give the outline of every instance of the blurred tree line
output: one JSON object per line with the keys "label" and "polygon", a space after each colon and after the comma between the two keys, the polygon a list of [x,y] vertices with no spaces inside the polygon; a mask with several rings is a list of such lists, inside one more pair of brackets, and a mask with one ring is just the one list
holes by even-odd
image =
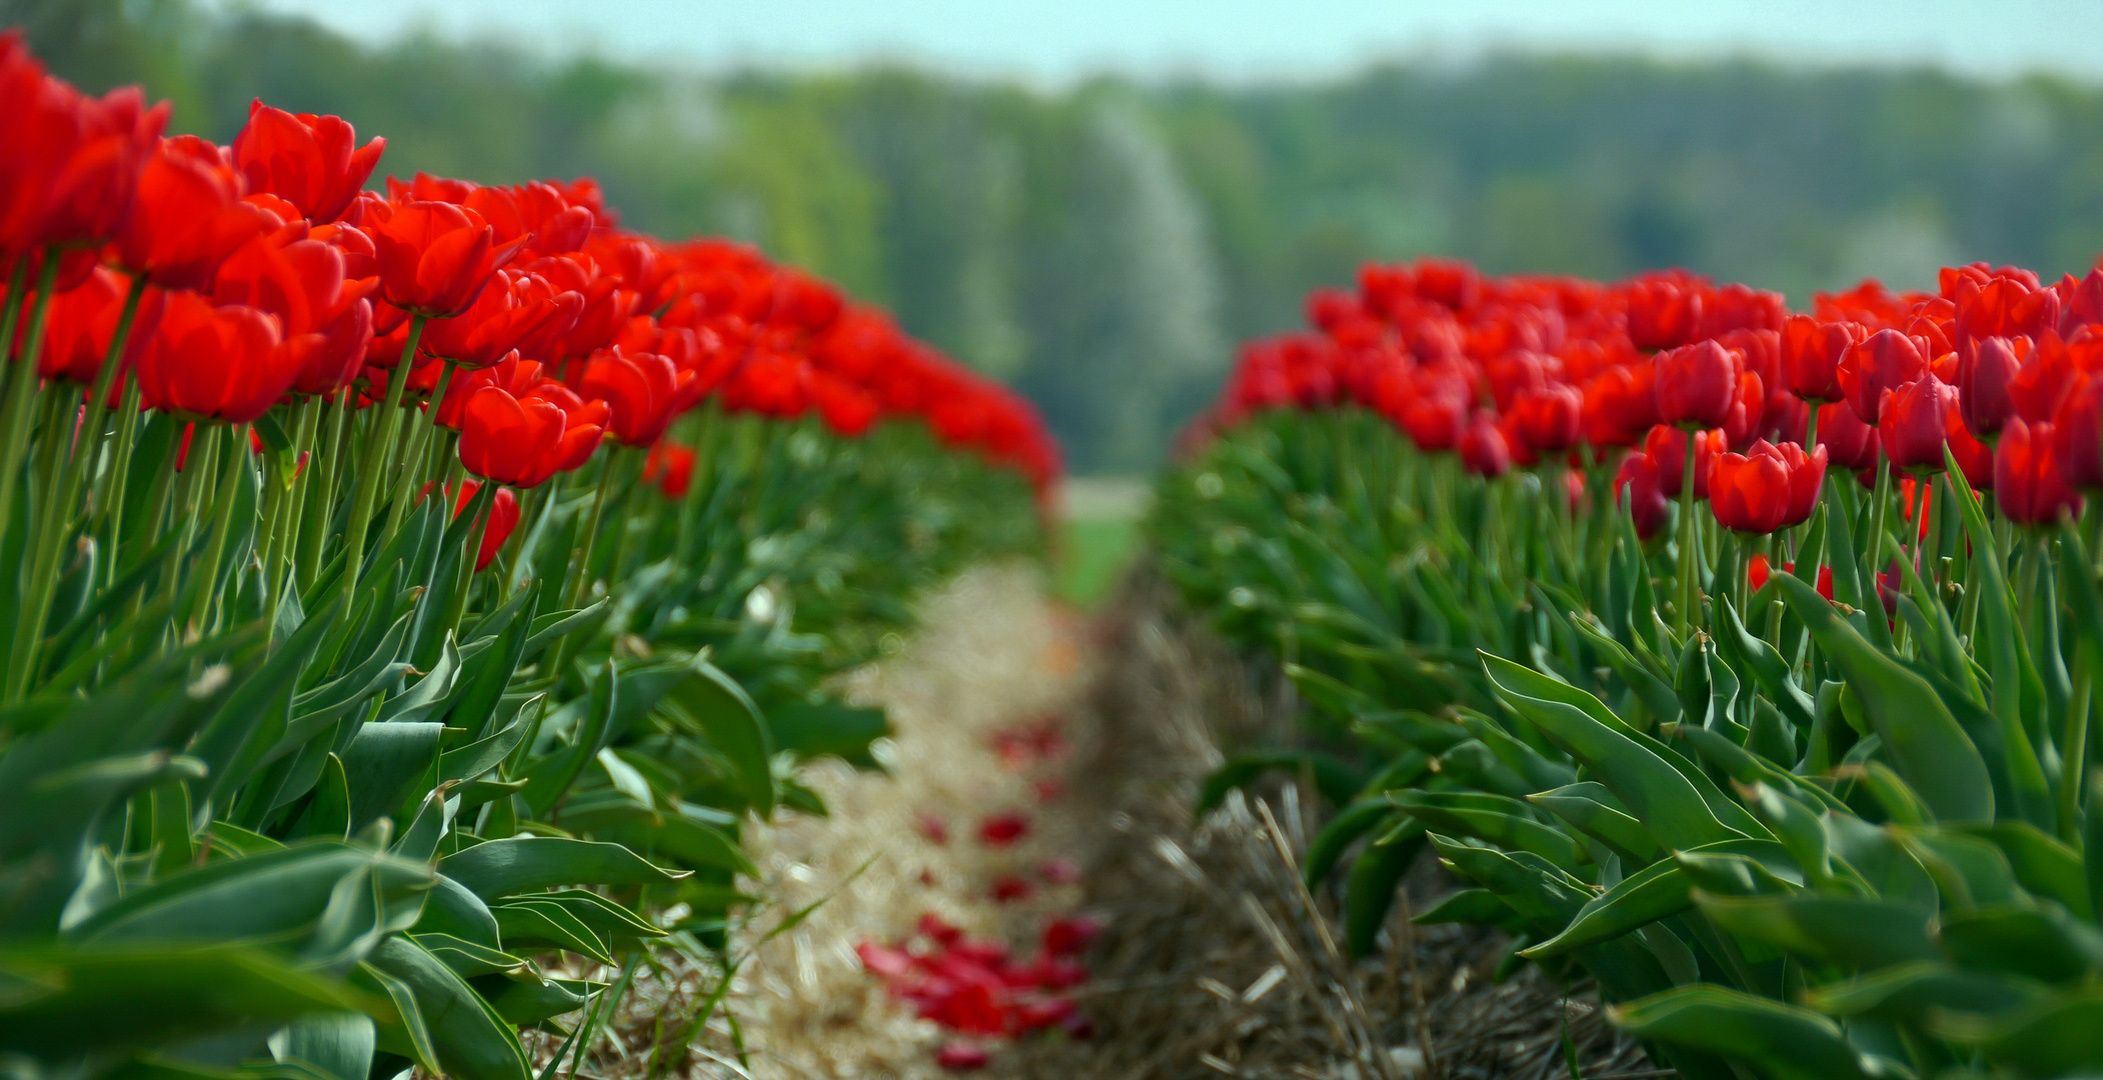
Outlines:
{"label": "blurred tree line", "polygon": [[628,224],[660,234],[729,233],[837,280],[959,358],[1011,380],[1041,405],[1080,472],[1131,471],[1152,465],[1176,428],[1208,400],[1238,338],[1296,325],[1309,286],[1348,281],[1358,263],[1435,253],[1465,256],[1495,271],[1556,271],[1607,277],[1671,263],[1786,291],[1794,300],[1871,275],[1918,287],[1943,263],[1985,259],[2053,272],[2085,269],[2103,247],[2103,89],[2042,77],[1989,85],[1926,70],[1792,70],[1751,62],[1682,65],[1614,58],[1511,56],[1458,66],[1399,64],[1320,84],[1240,87],[1100,80],[1053,92],[890,67],[841,74],[679,73],[588,59],[552,61],[501,47],[413,38],[375,50],[298,19],[198,7],[185,0],[0,0],[0,24],[27,26],[35,49],[62,74],[94,89],[136,80],[177,103],[175,128],[229,139],[255,96],[291,110],[339,113],[390,141],[382,172],[425,170],[495,182],[590,173],[600,178]]}

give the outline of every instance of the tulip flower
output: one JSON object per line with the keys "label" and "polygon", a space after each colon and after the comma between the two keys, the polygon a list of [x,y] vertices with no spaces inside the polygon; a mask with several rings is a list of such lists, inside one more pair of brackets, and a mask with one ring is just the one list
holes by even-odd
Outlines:
{"label": "tulip flower", "polygon": [[1659,354],[1655,363],[1655,391],[1660,421],[1689,431],[1721,427],[1729,419],[1740,389],[1741,357],[1713,341],[1702,341]]}
{"label": "tulip flower", "polygon": [[678,371],[666,357],[649,353],[627,354],[615,347],[593,355],[576,387],[582,395],[607,402],[611,418],[607,432],[621,444],[640,447],[655,444],[679,413],[694,403],[685,394],[694,379],[691,373]]}
{"label": "tulip flower", "polygon": [[1782,331],[1780,355],[1783,382],[1790,393],[1815,405],[1841,401],[1845,395],[1838,378],[1838,365],[1851,347],[1867,336],[1865,328],[1854,322],[1821,322],[1809,316],[1798,315],[1787,318]]}
{"label": "tulip flower", "polygon": [[519,487],[532,487],[542,483],[566,465],[573,467],[597,447],[602,429],[580,413],[569,412],[547,396],[516,397],[496,385],[479,388],[463,406],[459,450],[462,465],[478,476]]}
{"label": "tulip flower", "polygon": [[207,288],[221,263],[247,242],[280,225],[269,212],[241,200],[240,179],[223,161],[219,148],[192,135],[164,140],[147,161],[138,181],[134,211],[117,237],[118,258],[124,266],[162,287],[196,289]]}
{"label": "tulip flower", "polygon": [[1994,336],[1967,343],[1958,352],[1957,387],[1961,414],[1967,429],[1980,438],[1992,440],[2014,413],[2012,386],[2022,366],[2022,352],[2029,351],[2029,340]]}
{"label": "tulip flower", "polygon": [[466,310],[455,316],[430,320],[419,342],[419,351],[429,358],[449,360],[469,368],[487,367],[514,350],[533,358],[553,359],[584,309],[584,296],[574,291],[556,292],[551,284],[536,274],[502,269]]}
{"label": "tulip flower", "polygon": [[2051,424],[2054,455],[2068,485],[2079,490],[2091,492],[2103,490],[2103,380],[2087,379],[2078,383],[2056,410]]}
{"label": "tulip flower", "polygon": [[2082,500],[2069,483],[2056,455],[2052,425],[2048,422],[2029,424],[2019,418],[2009,421],[1995,449],[1993,466],[1995,498],[2003,516],[2020,525],[2053,525],[2066,517],[2080,514]]}
{"label": "tulip flower", "polygon": [[1889,329],[1879,331],[1850,347],[1837,370],[1837,378],[1853,411],[1867,425],[1878,426],[1885,391],[1920,379],[1928,373],[1928,357],[1922,340]]}
{"label": "tulip flower", "polygon": [[2084,371],[2094,371],[2103,366],[2103,339],[2083,328],[2069,341],[2055,332],[2046,332],[2025,355],[2018,351],[2021,365],[2007,384],[2007,392],[2014,414],[2033,423],[2052,420],[2060,404],[2073,389]]}
{"label": "tulip flower", "polygon": [[2036,336],[2057,327],[2060,319],[2060,298],[2058,292],[2040,287],[2034,276],[2025,271],[2016,276],[1997,272],[1981,282],[1974,276],[1963,277],[1953,293],[1946,295],[1952,301],[1957,338],[1982,338],[1994,336]]}
{"label": "tulip flower", "polygon": [[1585,441],[1597,448],[1633,446],[1659,421],[1654,384],[1654,366],[1649,361],[1608,368],[1585,383],[1582,425]]}
{"label": "tulip flower", "polygon": [[1658,463],[1647,453],[1635,452],[1624,457],[1611,484],[1617,507],[1631,514],[1639,539],[1648,540],[1667,524],[1670,512],[1670,502],[1660,484]]}
{"label": "tulip flower", "polygon": [[1735,447],[1749,446],[1770,425],[1766,413],[1767,396],[1761,376],[1748,369],[1739,376],[1738,389],[1729,413],[1721,426],[1728,445]]}
{"label": "tulip flower", "polygon": [[1822,448],[1808,455],[1793,442],[1777,447],[1761,439],[1746,456],[1728,452],[1716,455],[1709,464],[1707,479],[1710,506],[1719,523],[1739,533],[1766,534],[1806,522],[1815,508],[1828,459]]}
{"label": "tulip flower", "polygon": [[339,117],[296,114],[266,106],[258,100],[252,101],[247,125],[236,136],[231,147],[233,164],[244,175],[251,190],[276,195],[296,206],[304,217],[317,224],[332,223],[344,214],[375,168],[386,141],[377,137],[358,148],[353,126]]}
{"label": "tulip flower", "polygon": [[[83,283],[54,296],[48,310],[44,345],[38,361],[39,376],[62,379],[85,386],[93,386],[112,345],[131,284],[124,275],[106,268],[96,268]],[[153,339],[165,293],[149,289],[135,314],[120,363],[123,368],[130,368]]]}
{"label": "tulip flower", "polygon": [[296,359],[280,351],[280,324],[274,316],[244,305],[218,306],[195,292],[169,293],[150,344],[140,354],[135,368],[144,404],[189,420],[246,423],[261,417],[289,387],[299,372]]}
{"label": "tulip flower", "polygon": [[[4,167],[0,167],[0,266],[42,247],[96,245],[115,239],[130,217],[143,167],[156,150],[171,107],[165,102],[148,108],[138,87],[120,88],[99,99],[88,97],[45,73],[21,45],[19,35],[0,38],[0,126],[0,146],[5,148]],[[92,256],[74,261],[60,288],[77,284],[93,265]]]}
{"label": "tulip flower", "polygon": [[[1833,467],[1854,471],[1873,468],[1876,463],[1879,447],[1877,429],[1863,422],[1850,405],[1843,401],[1818,406],[1817,445],[1828,451]],[[1803,442],[1796,432],[1784,432],[1795,441]]]}
{"label": "tulip flower", "polygon": [[1953,423],[1961,423],[1957,390],[1932,375],[1886,390],[1881,406],[1878,430],[1882,447],[1893,468],[1926,474],[1943,471],[1946,466],[1944,452]]}
{"label": "tulip flower", "polygon": [[1458,445],[1468,422],[1468,402],[1464,394],[1443,387],[1427,389],[1420,381],[1418,391],[1403,404],[1396,422],[1419,449],[1428,452],[1452,450]]}
{"label": "tulip flower", "polygon": [[845,379],[821,370],[812,370],[809,375],[808,389],[811,402],[828,429],[844,438],[856,438],[866,433],[880,415],[881,403],[875,395]]}
{"label": "tulip flower", "polygon": [[642,477],[644,483],[656,485],[668,499],[683,499],[689,490],[697,458],[694,450],[666,441],[661,441],[652,446],[646,459]]}
{"label": "tulip flower", "polygon": [[1636,282],[1628,288],[1627,324],[1628,336],[1635,347],[1646,352],[1672,349],[1692,341],[1702,324],[1704,298],[1702,289],[1697,282],[1663,276]]}
{"label": "tulip flower", "polygon": [[514,257],[524,240],[498,245],[493,242],[493,230],[473,211],[450,203],[422,201],[395,208],[389,217],[369,230],[375,246],[382,294],[391,305],[431,318],[445,318],[467,311],[500,269]]}
{"label": "tulip flower", "polygon": [[1555,383],[1521,393],[1513,401],[1512,414],[1516,430],[1520,438],[1533,453],[1545,455],[1568,450],[1578,442],[1584,396],[1577,388],[1566,384]]}
{"label": "tulip flower", "polygon": [[[1652,460],[1658,472],[1660,489],[1667,498],[1678,499],[1682,495],[1688,433],[1661,424],[1651,430],[1644,442],[1644,451]],[[1712,458],[1728,448],[1728,442],[1721,428],[1694,434],[1696,456],[1695,460],[1693,497],[1698,500],[1708,498],[1706,482],[1708,466]]]}
{"label": "tulip flower", "polygon": [[[520,509],[516,498],[509,489],[498,487],[492,500],[475,564],[475,571],[480,572],[489,566],[504,543],[515,530],[520,518]],[[480,481],[468,480],[462,482],[453,511],[455,520],[472,502],[480,489]]]}
{"label": "tulip flower", "polygon": [[1459,440],[1458,449],[1463,465],[1469,472],[1489,478],[1500,476],[1511,467],[1511,453],[1504,435],[1490,414],[1480,412]]}

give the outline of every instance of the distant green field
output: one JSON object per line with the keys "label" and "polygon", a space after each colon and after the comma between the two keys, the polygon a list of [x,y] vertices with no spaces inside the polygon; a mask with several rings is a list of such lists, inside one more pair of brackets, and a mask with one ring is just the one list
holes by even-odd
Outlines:
{"label": "distant green field", "polygon": [[1092,607],[1106,598],[1125,569],[1138,553],[1141,539],[1139,522],[1129,517],[1069,519],[1061,525],[1061,543],[1054,569],[1054,589],[1062,599],[1084,608]]}

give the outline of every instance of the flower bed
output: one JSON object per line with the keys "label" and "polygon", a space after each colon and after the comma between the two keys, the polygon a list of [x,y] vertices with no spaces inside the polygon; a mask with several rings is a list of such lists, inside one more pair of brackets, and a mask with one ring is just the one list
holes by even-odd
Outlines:
{"label": "flower bed", "polygon": [[1936,293],[1893,293],[1871,281],[1792,316],[1779,296],[1670,271],[1610,285],[1559,278],[1488,278],[1463,265],[1429,260],[1364,270],[1356,294],[1322,289],[1308,301],[1314,331],[1252,343],[1162,491],[1152,530],[1164,570],[1232,641],[1276,655],[1305,701],[1304,746],[1237,758],[1213,778],[1217,793],[1281,765],[1310,776],[1336,809],[1305,859],[1310,883],[1339,875],[1350,950],[1374,947],[1403,873],[1427,849],[1470,887],[1415,920],[1495,925],[1512,935],[1507,965],[1592,975],[1619,1023],[1685,1076],[1864,1077],[1960,1070],[2067,1076],[2103,1065],[2093,978],[2103,967],[2094,896],[2103,884],[2103,815],[2088,798],[2094,684],[2103,655],[2091,490],[2103,485],[2102,272],[2045,286],[2032,273],[1977,265],[1943,270]]}
{"label": "flower bed", "polygon": [[[728,924],[746,907],[741,823],[783,807],[824,812],[797,765],[824,754],[864,763],[886,719],[827,692],[826,677],[869,658],[905,623],[909,595],[979,555],[1037,548],[1040,497],[1057,472],[1057,454],[1030,408],[816,279],[723,240],[663,241],[620,229],[591,180],[495,187],[421,175],[364,191],[385,147],[339,119],[257,107],[231,147],[161,133],[169,112],[131,89],[92,99],[49,77],[10,33],[0,41],[0,337],[6,360],[0,402],[0,652],[0,1041],[9,1071],[32,1075],[251,1074],[361,1080],[414,1068],[476,1080],[523,1080],[585,1065],[638,972],[672,949],[719,973]],[[648,1068],[671,1068],[722,996],[704,986],[664,1026]],[[520,1029],[547,1031],[545,1060],[529,1061]]]}

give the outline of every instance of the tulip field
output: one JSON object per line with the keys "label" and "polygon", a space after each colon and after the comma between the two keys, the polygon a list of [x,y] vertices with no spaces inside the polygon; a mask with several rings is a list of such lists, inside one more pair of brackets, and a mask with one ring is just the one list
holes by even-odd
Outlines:
{"label": "tulip field", "polygon": [[[127,89],[94,99],[47,75],[12,33],[0,37],[0,338],[7,360],[0,406],[0,647],[0,1071],[11,1077],[263,1076],[347,1080],[424,1073],[487,1080],[575,1075],[636,974],[676,959],[729,985],[728,935],[751,904],[742,823],[786,809],[824,813],[797,766],[817,754],[864,758],[886,718],[838,697],[829,676],[869,659],[909,618],[911,594],[977,558],[1040,548],[1040,497],[1059,465],[1031,408],[821,282],[726,241],[666,242],[623,230],[591,181],[495,187],[420,175],[365,191],[385,148],[342,119],[256,107],[231,147],[161,134],[169,112]],[[663,1076],[714,1006],[706,984],[687,1015],[664,1016]],[[521,1029],[547,1032],[530,1060]]]}
{"label": "tulip field", "polygon": [[1230,640],[1276,659],[1305,704],[1300,744],[1230,761],[1222,786],[1280,766],[1306,771],[1335,809],[1304,858],[1310,886],[1336,880],[1351,951],[1378,949],[1401,877],[1419,857],[1437,860],[1461,886],[1413,921],[1497,926],[1511,936],[1500,974],[1534,964],[1556,981],[1589,975],[1618,1024],[1682,1077],[1848,1080],[1870,1077],[2090,1075],[2103,1065],[2103,806],[2091,785],[2093,716],[2103,665],[2096,489],[2103,486],[2103,271],[2046,285],[2030,272],[1981,264],[1943,270],[1935,293],[1894,293],[1871,281],[1791,315],[1779,295],[1667,271],[1612,284],[1548,277],[1487,277],[1460,263],[1428,261],[1363,270],[1356,293],[1323,289],[1308,299],[1312,330],[1251,343],[1163,487],[1152,532],[1166,573]]}
{"label": "tulip field", "polygon": [[[1285,725],[1216,754],[1227,728],[1121,743],[1086,725],[1151,722],[1083,702],[1091,630],[1037,594],[1061,479],[1059,450],[1030,404],[820,279],[725,238],[660,239],[626,228],[592,179],[501,184],[384,172],[386,140],[257,101],[231,145],[166,132],[171,110],[132,87],[93,97],[52,76],[15,32],[0,34],[0,425],[0,929],[0,1076],[15,1080],[555,1080],[762,1075],[733,1006],[756,983],[842,1031],[864,1015],[808,999],[843,985],[931,1070],[1008,1069],[1007,1048],[1058,1043],[1061,1076],[1121,1027],[1092,963],[1132,954],[1096,885],[1081,821],[1219,895],[1201,862],[1100,795],[1175,786],[1102,746],[1183,746],[1211,775],[1173,798],[1186,827],[1246,788],[1235,812],[1294,893],[1285,930],[1251,894],[1232,899],[1289,962],[1304,928],[1341,973],[1416,970],[1419,928],[1464,923],[1496,946],[1486,979],[1530,978],[1597,1002],[1639,1070],[1598,1080],[2046,1080],[2103,1074],[2103,791],[2092,727],[2103,700],[2103,264],[2079,279],[1981,263],[1942,269],[1932,292],[1866,282],[1792,312],[1783,295],[1667,269],[1616,282],[1487,273],[1443,258],[1363,267],[1355,290],[1316,289],[1305,329],[1244,344],[1218,400],[1184,434],[1145,514],[1140,572],[1253,672],[1278,675]],[[1359,1006],[1295,1076],[1443,1080],[1422,1017],[1371,1017]],[[981,621],[897,670],[947,680],[892,713],[851,686],[914,635],[923,597],[978,563],[1026,565],[950,606]],[[826,946],[763,949],[891,854],[871,828],[892,821],[911,856],[873,874],[961,917],[850,895]],[[1253,1040],[1265,995],[1323,997],[1323,980],[1262,953],[1268,974],[1239,986],[1195,979]],[[1186,914],[1166,955],[1215,956],[1239,929]],[[682,987],[655,1006],[646,1044],[607,1033],[651,988]],[[851,793],[863,829],[828,832],[824,790]],[[1193,1074],[1258,1076],[1207,1049]],[[1566,1013],[1558,1068],[1585,1080]],[[952,757],[928,731],[989,739]],[[1009,638],[1049,655],[1000,667]]]}

